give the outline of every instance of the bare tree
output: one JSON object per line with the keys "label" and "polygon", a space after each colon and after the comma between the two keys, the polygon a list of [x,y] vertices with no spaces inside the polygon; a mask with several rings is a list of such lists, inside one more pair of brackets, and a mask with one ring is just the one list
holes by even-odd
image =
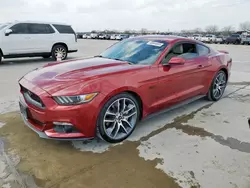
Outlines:
{"label": "bare tree", "polygon": [[217,33],[219,29],[218,26],[214,25],[209,25],[211,26],[207,26],[205,29],[206,32],[209,33],[213,34]]}
{"label": "bare tree", "polygon": [[232,26],[225,26],[225,27],[221,29],[221,32],[225,35],[231,35],[234,31],[234,27]]}
{"label": "bare tree", "polygon": [[143,28],[140,30],[141,34],[147,34],[148,30],[144,28]]}
{"label": "bare tree", "polygon": [[131,30],[126,30],[122,33],[127,34],[131,34],[132,33]]}
{"label": "bare tree", "polygon": [[196,28],[192,31],[195,33],[199,33],[199,34],[203,32],[201,28]]}
{"label": "bare tree", "polygon": [[244,22],[240,24],[240,29],[244,31],[250,31],[250,22],[248,21]]}

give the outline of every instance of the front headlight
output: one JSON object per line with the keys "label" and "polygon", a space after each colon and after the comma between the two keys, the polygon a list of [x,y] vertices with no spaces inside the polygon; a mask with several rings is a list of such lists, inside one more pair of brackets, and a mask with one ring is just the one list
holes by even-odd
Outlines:
{"label": "front headlight", "polygon": [[89,102],[94,99],[94,97],[99,93],[92,93],[88,94],[75,96],[55,96],[53,97],[56,102],[60,105],[75,105]]}

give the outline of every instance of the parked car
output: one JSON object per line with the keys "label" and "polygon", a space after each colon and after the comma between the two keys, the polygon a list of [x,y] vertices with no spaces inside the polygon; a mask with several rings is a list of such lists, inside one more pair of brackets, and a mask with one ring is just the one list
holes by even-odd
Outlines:
{"label": "parked car", "polygon": [[111,36],[110,34],[105,34],[104,39],[109,40],[110,40]]}
{"label": "parked car", "polygon": [[114,34],[112,34],[110,38],[112,40],[116,40],[116,35]]}
{"label": "parked car", "polygon": [[247,44],[245,45],[250,45],[250,35],[248,35],[243,38],[242,39],[242,43],[243,45]]}
{"label": "parked car", "polygon": [[96,33],[91,33],[90,35],[92,39],[97,39],[98,38],[98,34]]}
{"label": "parked car", "polygon": [[87,34],[87,39],[91,39],[92,38],[90,34]]}
{"label": "parked car", "polygon": [[84,39],[88,38],[87,37],[87,34],[83,34],[82,37]]}
{"label": "parked car", "polygon": [[122,40],[130,37],[129,36],[128,34],[120,34],[122,35],[117,35],[116,38],[116,40]]}
{"label": "parked car", "polygon": [[12,22],[4,25],[0,27],[0,63],[2,58],[2,57],[7,58],[30,57],[35,57],[40,56],[46,58],[52,56],[55,61],[57,58],[58,54],[61,54],[63,60],[67,58],[68,53],[75,52],[77,51],[77,36],[71,26],[66,24],[51,23],[39,22]]}
{"label": "parked car", "polygon": [[230,37],[226,38],[225,43],[228,44],[241,44],[241,35],[239,34],[232,34]]}
{"label": "parked car", "polygon": [[225,39],[224,38],[223,36],[216,36],[214,43],[219,44],[223,44]]}
{"label": "parked car", "polygon": [[200,34],[194,34],[192,37],[192,39],[196,40],[201,41],[202,37],[202,35]]}
{"label": "parked car", "polygon": [[98,39],[105,39],[105,34],[101,34],[103,33],[99,34],[98,35]]}
{"label": "parked car", "polygon": [[125,41],[116,43],[99,55],[92,58],[62,62],[47,65],[42,68],[30,72],[19,80],[20,90],[21,94],[20,101],[20,110],[25,124],[38,134],[43,138],[70,140],[79,139],[89,139],[98,136],[108,142],[116,143],[122,141],[131,135],[139,121],[152,114],[170,107],[186,100],[191,100],[206,96],[208,100],[217,101],[222,97],[230,75],[232,60],[227,52],[223,51],[217,51],[200,42],[181,37],[167,36],[142,36],[129,39]]}
{"label": "parked car", "polygon": [[121,35],[119,34],[117,35],[116,36],[116,40],[121,40]]}
{"label": "parked car", "polygon": [[207,43],[214,43],[216,40],[216,36],[215,35],[207,34],[209,35],[204,35],[206,36],[202,37],[202,42]]}

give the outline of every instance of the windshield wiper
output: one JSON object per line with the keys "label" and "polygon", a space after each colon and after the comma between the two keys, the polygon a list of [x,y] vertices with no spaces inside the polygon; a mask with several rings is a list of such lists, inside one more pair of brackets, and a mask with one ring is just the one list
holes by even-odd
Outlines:
{"label": "windshield wiper", "polygon": [[124,60],[117,58],[113,58],[116,60],[126,62],[129,64],[136,64],[130,61]]}
{"label": "windshield wiper", "polygon": [[124,60],[117,58],[113,58],[105,57],[101,55],[96,55],[93,57],[98,57],[102,58],[111,59],[119,61],[127,62],[127,63],[132,65],[136,63],[130,61]]}

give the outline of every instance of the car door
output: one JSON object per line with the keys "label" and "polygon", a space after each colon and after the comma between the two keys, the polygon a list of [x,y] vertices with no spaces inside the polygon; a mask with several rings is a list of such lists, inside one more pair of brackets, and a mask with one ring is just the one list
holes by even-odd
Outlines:
{"label": "car door", "polygon": [[197,44],[196,46],[197,52],[199,56],[197,59],[198,66],[200,74],[200,79],[201,83],[204,87],[204,92],[207,92],[205,91],[208,86],[208,80],[211,80],[211,74],[208,69],[209,69],[210,65],[211,67],[212,65],[211,57],[212,55],[209,48],[206,46],[201,44]]}
{"label": "car door", "polygon": [[30,35],[28,31],[27,24],[25,23],[18,23],[7,29],[11,29],[12,31],[11,33],[2,37],[2,47],[5,55],[20,54],[25,54],[29,52],[31,48],[31,46]]}
{"label": "car door", "polygon": [[[160,89],[158,96],[159,98],[158,104],[160,108],[164,108],[171,105],[175,104],[178,102],[197,95],[201,94],[204,89],[204,86],[201,78],[203,74],[203,70],[201,65],[201,61],[196,49],[196,43],[181,42],[177,44],[172,48],[175,48],[180,45],[184,46],[183,50],[178,53],[180,54],[176,54],[172,57],[181,57],[185,59],[185,63],[183,64],[173,66],[168,64],[164,65],[160,64],[158,69],[159,73],[159,78],[158,86]],[[190,49],[193,48],[193,52],[186,52]],[[171,51],[165,56],[167,59],[171,52]],[[171,59],[170,57],[168,61]]]}
{"label": "car door", "polygon": [[35,53],[43,53],[50,52],[53,45],[53,37],[55,32],[53,28],[48,24],[33,23],[29,23],[28,25],[28,29],[30,33],[30,39],[32,42],[31,46],[33,50],[31,50]]}

